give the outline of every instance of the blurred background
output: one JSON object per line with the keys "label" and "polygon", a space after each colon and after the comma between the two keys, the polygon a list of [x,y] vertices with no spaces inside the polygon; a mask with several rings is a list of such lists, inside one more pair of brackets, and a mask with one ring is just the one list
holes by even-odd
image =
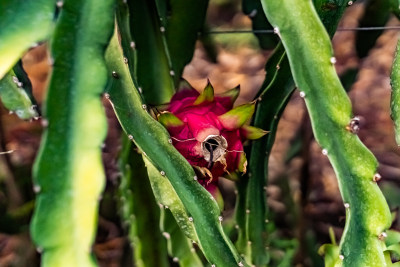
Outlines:
{"label": "blurred background", "polygon": [[[322,244],[331,242],[332,236],[339,240],[344,227],[345,213],[335,175],[326,157],[322,156],[320,147],[314,140],[304,102],[295,91],[284,113],[279,125],[276,141],[270,161],[270,174],[268,192],[268,202],[276,229],[286,240],[298,240],[293,266],[323,266],[323,258],[316,253]],[[395,142],[392,122],[390,116],[390,72],[399,31],[395,30],[379,31],[338,31],[333,38],[337,71],[352,101],[355,115],[360,117],[359,137],[375,155],[380,163],[379,172],[383,178],[379,183],[393,213],[393,229],[400,230],[398,211],[400,204],[400,151]],[[251,20],[241,12],[241,0],[211,0],[205,30],[199,41],[192,61],[186,68],[183,76],[198,90],[203,89],[209,77],[217,93],[241,85],[241,92],[237,104],[252,100],[265,78],[264,66],[272,51],[261,49],[255,34],[236,32],[240,30],[250,30],[252,26]],[[39,266],[40,258],[29,237],[29,221],[35,204],[31,173],[33,163],[39,146],[42,129],[41,120],[26,122],[20,120],[1,106],[0,137],[0,151],[14,150],[11,154],[0,155],[0,266]],[[103,158],[107,176],[107,185],[101,201],[98,231],[94,251],[100,266],[108,267],[121,266],[131,257],[130,247],[119,218],[114,197],[119,173],[116,161],[120,146],[121,129],[108,103],[104,101],[109,122],[109,131],[103,151]],[[44,101],[46,85],[50,71],[46,43],[27,52],[23,59],[24,67],[32,81],[34,94],[40,106]],[[365,2],[359,1],[349,7],[339,25],[340,29],[364,26],[400,26],[398,19],[388,13],[378,14],[379,18],[371,16]],[[224,218],[229,218],[235,205],[234,186],[232,182],[220,178],[220,185],[225,198]],[[385,1],[375,0],[377,5]],[[222,30],[230,33],[215,33]]]}

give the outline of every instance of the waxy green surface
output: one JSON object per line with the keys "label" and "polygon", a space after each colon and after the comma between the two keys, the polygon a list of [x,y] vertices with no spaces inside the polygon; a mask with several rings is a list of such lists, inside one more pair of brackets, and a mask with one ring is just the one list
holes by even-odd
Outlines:
{"label": "waxy green surface", "polygon": [[97,229],[98,203],[105,181],[101,156],[101,149],[107,130],[107,125],[101,98],[106,82],[107,73],[104,58],[104,52],[112,34],[114,23],[114,1],[110,0],[101,1],[91,0],[87,1],[65,0],[52,40],[51,53],[54,64],[46,102],[44,120],[48,125],[43,137],[38,157],[34,167],[34,189],[38,194],[31,229],[32,237],[42,255],[42,266],[96,266],[92,251],[92,244]]}
{"label": "waxy green surface", "polygon": [[263,7],[269,20],[281,38],[287,52],[292,72],[295,82],[305,99],[308,111],[310,115],[315,138],[327,155],[337,175],[340,189],[346,207],[346,227],[340,245],[340,253],[344,259],[337,258],[338,266],[386,266],[383,251],[384,243],[377,237],[390,226],[391,222],[390,212],[385,199],[377,185],[373,180],[377,166],[377,162],[373,155],[360,141],[357,136],[347,129],[353,116],[351,110],[351,104],[337,76],[333,63],[335,62],[332,48],[327,34],[311,2],[307,1],[283,0],[284,1],[262,0]]}

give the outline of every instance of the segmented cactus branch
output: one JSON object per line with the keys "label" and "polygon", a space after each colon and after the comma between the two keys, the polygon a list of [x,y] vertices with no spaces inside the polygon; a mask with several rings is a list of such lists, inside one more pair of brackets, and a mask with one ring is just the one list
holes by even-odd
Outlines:
{"label": "segmented cactus branch", "polygon": [[179,197],[188,213],[193,219],[194,228],[199,239],[199,245],[202,249],[207,260],[217,266],[236,266],[241,265],[246,266],[246,263],[242,261],[231,242],[225,235],[219,220],[220,212],[217,204],[209,193],[196,181],[193,169],[178,151],[174,148],[167,132],[163,126],[153,119],[147,111],[147,106],[142,102],[136,85],[130,76],[128,68],[124,65],[122,53],[115,35],[106,53],[110,76],[113,71],[115,75],[109,93],[109,98],[113,106],[119,120],[124,130],[157,169],[161,173],[168,179]]}
{"label": "segmented cactus branch", "polygon": [[311,2],[307,1],[284,0],[279,2],[271,0],[262,0],[263,7],[269,20],[274,27],[276,32],[281,38],[287,52],[294,79],[305,100],[311,119],[313,129],[317,142],[321,145],[323,154],[327,155],[336,173],[339,182],[339,186],[345,205],[347,217],[345,229],[340,246],[340,255],[336,263],[345,266],[385,266],[383,251],[384,245],[381,239],[382,234],[391,224],[390,212],[386,202],[374,179],[376,172],[377,162],[373,155],[360,141],[352,131],[350,126],[352,118],[350,102],[337,76],[334,66],[335,60],[329,38]]}
{"label": "segmented cactus branch", "polygon": [[45,132],[34,168],[34,188],[38,195],[31,228],[32,237],[42,255],[42,266],[97,266],[90,250],[97,229],[98,201],[104,185],[104,175],[101,157],[101,148],[106,134],[107,124],[101,100],[101,95],[105,87],[107,74],[104,58],[105,50],[113,31],[114,13],[114,0],[99,1],[91,0],[82,2],[78,0],[65,0],[52,40],[51,55],[54,60],[54,67],[47,96],[45,114],[48,126]]}
{"label": "segmented cactus branch", "polygon": [[[245,201],[245,209],[251,212],[245,214],[246,222],[238,223],[239,229],[239,250],[249,257],[253,257],[252,262],[259,266],[268,263],[269,257],[269,252],[264,248],[268,246],[268,240],[266,231],[268,219],[268,213],[265,194],[268,178],[268,166],[269,158],[275,139],[278,123],[283,112],[295,87],[284,47],[280,43],[268,61],[265,68],[266,74],[266,78],[260,90],[255,98],[257,105],[255,114],[252,125],[270,131],[270,133],[261,139],[253,141],[251,147],[249,154],[248,179],[246,192],[239,191],[239,201]],[[340,4],[339,1],[329,3],[337,8],[326,9],[327,1],[316,1],[318,13],[329,33],[331,37],[336,30],[337,24],[345,9],[346,4]]]}

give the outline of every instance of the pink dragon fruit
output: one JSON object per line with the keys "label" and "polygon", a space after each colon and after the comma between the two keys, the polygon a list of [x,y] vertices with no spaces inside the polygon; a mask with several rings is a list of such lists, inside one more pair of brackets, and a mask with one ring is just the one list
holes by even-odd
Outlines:
{"label": "pink dragon fruit", "polygon": [[230,173],[235,171],[246,172],[247,161],[243,149],[243,142],[247,139],[256,139],[261,137],[268,132],[245,124],[251,117],[254,112],[255,103],[244,104],[233,109],[233,104],[239,94],[239,87],[232,89],[221,95],[214,96],[214,90],[209,81],[201,95],[187,83],[187,87],[181,90],[173,96],[167,110],[158,115],[158,120],[166,127],[170,134],[175,147],[188,161],[194,168],[199,177],[198,181],[210,192],[215,190],[217,179],[226,173]]}

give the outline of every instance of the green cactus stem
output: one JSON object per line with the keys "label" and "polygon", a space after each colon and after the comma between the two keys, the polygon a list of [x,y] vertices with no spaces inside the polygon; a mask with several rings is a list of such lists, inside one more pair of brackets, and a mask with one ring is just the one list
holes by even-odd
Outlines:
{"label": "green cactus stem", "polygon": [[54,14],[56,7],[56,0],[5,0],[0,2],[0,73],[0,79],[12,68],[26,51],[31,47],[36,45],[40,41],[46,40],[52,32]]}
{"label": "green cactus stem", "polygon": [[[276,133],[279,120],[295,87],[284,47],[280,43],[268,61],[265,68],[267,75],[261,89],[255,98],[257,102],[256,110],[252,125],[260,128],[269,130],[271,132],[261,139],[253,141],[251,145],[248,170],[252,178],[243,177],[249,181],[241,181],[241,183],[247,183],[246,192],[239,191],[239,200],[238,205],[245,205],[245,209],[251,212],[243,214],[244,222],[242,215],[238,215],[239,238],[238,245],[240,251],[246,255],[248,260],[252,257],[252,262],[258,266],[266,265],[269,260],[269,253],[265,249],[268,245],[267,229],[268,215],[265,194],[265,190],[268,179],[268,162],[270,153],[275,140]],[[331,8],[327,10],[328,1],[316,1],[317,9],[318,13],[329,33],[332,37],[336,29],[337,25],[347,5],[339,1],[329,2]],[[238,188],[243,188],[243,185],[239,185]],[[239,204],[242,201],[246,203]]]}
{"label": "green cactus stem", "polygon": [[133,247],[135,266],[141,267],[150,266],[155,266],[164,267],[169,266],[168,261],[166,243],[160,231],[159,223],[160,221],[160,211],[153,194],[148,178],[146,169],[141,155],[135,150],[131,141],[125,135],[123,138],[123,148],[119,163],[122,174],[119,190],[119,199],[122,223],[128,229],[128,235]]}
{"label": "green cactus stem", "polygon": [[[170,6],[168,11],[170,15],[166,17],[167,19],[162,21],[166,31],[166,40],[171,61],[175,86],[176,88],[180,81],[184,68],[191,60],[193,56],[195,44],[198,38],[198,34],[203,29],[209,0],[199,0],[195,1],[179,0],[173,0],[168,2],[170,2]],[[166,1],[157,0],[158,7],[160,2],[166,3]]]}
{"label": "green cactus stem", "polygon": [[134,0],[128,2],[130,25],[133,41],[130,49],[136,49],[136,67],[135,72],[137,80],[138,86],[141,90],[147,102],[153,104],[169,102],[171,96],[175,91],[174,81],[170,57],[166,46],[165,27],[161,24],[159,15],[157,11],[155,0]]}
{"label": "green cactus stem", "polygon": [[391,98],[391,117],[394,122],[395,130],[395,136],[397,144],[400,146],[400,41],[398,41],[396,49],[395,56],[392,68],[391,77],[391,85],[392,89]]}
{"label": "green cactus stem", "polygon": [[109,91],[109,98],[124,130],[140,149],[145,156],[172,185],[192,220],[193,226],[199,240],[198,244],[209,262],[218,266],[248,266],[237,253],[233,245],[223,232],[220,220],[220,211],[217,204],[212,197],[197,181],[192,167],[174,147],[165,128],[151,117],[137,90],[137,86],[130,76],[128,68],[124,65],[122,52],[115,34],[106,54],[110,75],[114,73],[114,78]]}
{"label": "green cactus stem", "polygon": [[17,65],[0,80],[0,98],[4,106],[11,112],[16,114],[20,119],[27,120],[35,118],[39,116],[36,105],[32,96],[32,89],[31,84],[26,74],[23,70],[19,62]]}
{"label": "green cactus stem", "polygon": [[125,63],[128,64],[132,77],[136,77],[137,54],[136,45],[133,39],[131,30],[130,21],[130,16],[129,7],[126,1],[122,0],[118,0],[116,10],[116,17],[118,28],[121,38],[121,45],[123,50]]}
{"label": "green cactus stem", "polygon": [[338,266],[386,266],[383,252],[385,231],[391,225],[391,218],[389,209],[384,197],[376,183],[379,177],[376,173],[377,162],[373,155],[358,139],[352,118],[350,102],[338,78],[333,65],[335,60],[329,38],[311,2],[307,1],[284,0],[279,2],[271,0],[262,0],[264,10],[275,31],[281,38],[287,52],[294,79],[306,103],[307,108],[310,115],[313,129],[317,142],[321,145],[323,154],[327,155],[337,175],[339,186],[346,209],[346,227],[340,245],[340,254],[337,260]]}
{"label": "green cactus stem", "polygon": [[97,229],[98,201],[104,186],[104,175],[101,156],[101,149],[106,133],[107,125],[100,97],[106,85],[107,72],[104,60],[104,52],[112,34],[114,23],[114,0],[99,1],[91,0],[87,1],[65,0],[52,40],[51,55],[54,60],[54,66],[47,97],[45,115],[47,127],[34,168],[34,189],[38,195],[31,228],[32,237],[42,255],[42,266],[97,266],[90,250]]}
{"label": "green cactus stem", "polygon": [[168,245],[168,254],[172,257],[174,262],[179,262],[180,266],[202,266],[201,262],[197,255],[193,249],[192,243],[199,243],[198,238],[193,223],[194,218],[190,216],[168,179],[166,179],[165,174],[160,172],[149,160],[144,157],[151,185],[155,196],[160,205],[161,211],[161,220],[160,225]]}
{"label": "green cactus stem", "polygon": [[166,209],[161,211],[162,215],[162,225],[161,227],[168,244],[168,251],[174,262],[178,263],[182,267],[195,267],[204,266],[197,254],[196,250],[193,246],[192,242],[186,237],[177,224],[175,219],[170,210]]}

